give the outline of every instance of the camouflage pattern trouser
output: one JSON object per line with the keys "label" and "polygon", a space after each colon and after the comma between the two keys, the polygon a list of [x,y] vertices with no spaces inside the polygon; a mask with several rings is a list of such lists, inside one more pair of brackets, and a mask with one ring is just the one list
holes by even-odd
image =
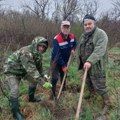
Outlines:
{"label": "camouflage pattern trouser", "polygon": [[[6,79],[8,82],[8,84],[10,88],[10,96],[14,98],[18,98],[19,96],[19,84],[21,80],[21,77],[20,77],[13,75],[6,75]],[[32,87],[36,87],[37,83],[30,79],[29,80],[29,86]]]}
{"label": "camouflage pattern trouser", "polygon": [[106,79],[105,76],[99,75],[95,75],[93,76],[89,74],[88,73],[86,83],[90,92],[92,91],[96,91],[98,94],[102,96],[107,93],[106,83]]}

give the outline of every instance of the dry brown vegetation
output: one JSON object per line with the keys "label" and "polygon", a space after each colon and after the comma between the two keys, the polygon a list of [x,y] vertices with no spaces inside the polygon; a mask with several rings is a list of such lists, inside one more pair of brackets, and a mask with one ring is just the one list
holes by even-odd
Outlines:
{"label": "dry brown vegetation", "polygon": [[[98,10],[100,7],[99,2],[96,0],[93,1],[89,0],[82,0],[81,4],[78,0],[62,0],[61,3],[57,0],[58,1],[52,0],[30,0],[34,3],[32,7],[29,3],[20,6],[24,9],[20,12],[21,11],[10,10],[6,10],[2,8],[2,1],[4,0],[0,0],[0,44],[2,47],[9,46],[14,50],[15,50],[21,46],[23,46],[31,43],[31,41],[35,36],[40,35],[46,37],[50,40],[50,46],[54,37],[59,31],[59,26],[61,21],[66,19],[71,21],[72,25],[72,31],[76,36],[77,40],[78,39],[82,31],[82,27],[80,27],[81,25],[79,22],[78,14],[80,17],[81,15],[80,19],[81,21],[85,14],[90,14],[94,15],[94,16],[98,14]],[[113,8],[108,12],[103,12],[100,17],[97,18],[97,22],[98,26],[106,31],[109,37],[110,45],[109,43],[110,47],[115,46],[113,45],[120,46],[119,44],[120,35],[119,37],[120,29],[120,15],[119,10],[120,2],[117,0],[113,1]],[[52,12],[50,8],[55,8]],[[48,15],[51,14],[51,17]]]}

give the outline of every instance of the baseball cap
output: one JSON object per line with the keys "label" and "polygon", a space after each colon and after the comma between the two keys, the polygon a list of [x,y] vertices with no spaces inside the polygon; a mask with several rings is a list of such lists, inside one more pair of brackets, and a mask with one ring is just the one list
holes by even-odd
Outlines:
{"label": "baseball cap", "polygon": [[68,21],[62,21],[61,26],[67,25],[70,26],[70,22]]}

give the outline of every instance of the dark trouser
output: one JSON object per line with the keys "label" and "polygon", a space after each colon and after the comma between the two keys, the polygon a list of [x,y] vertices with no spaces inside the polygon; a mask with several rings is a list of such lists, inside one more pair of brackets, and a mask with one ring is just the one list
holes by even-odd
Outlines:
{"label": "dark trouser", "polygon": [[106,80],[105,76],[101,74],[92,76],[88,73],[87,80],[86,82],[89,90],[90,92],[95,91],[96,92],[102,97],[104,106],[102,111],[101,114],[104,115],[109,111],[109,108],[110,110],[113,106],[114,108],[113,104],[110,99],[108,93],[106,85]]}
{"label": "dark trouser", "polygon": [[[61,84],[64,76],[64,72],[62,70],[62,66],[58,65],[54,65],[56,66],[52,67],[52,71],[51,69],[52,73],[52,77],[51,81],[52,87],[52,93],[55,97],[56,95],[56,85],[59,78],[60,77]],[[63,89],[65,89],[66,84],[66,80],[64,83]]]}
{"label": "dark trouser", "polygon": [[86,83],[90,92],[92,91],[96,91],[99,95],[103,96],[103,95],[107,94],[108,90],[107,92],[106,84],[106,80],[105,76],[101,75],[94,75],[94,76],[89,74],[88,72],[87,79]]}

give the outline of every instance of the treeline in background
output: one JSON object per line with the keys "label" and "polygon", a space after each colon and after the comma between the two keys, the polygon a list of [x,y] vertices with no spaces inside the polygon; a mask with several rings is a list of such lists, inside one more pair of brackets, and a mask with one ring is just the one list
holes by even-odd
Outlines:
{"label": "treeline in background", "polygon": [[45,37],[49,39],[50,46],[52,46],[52,41],[54,37],[60,30],[60,24],[62,20],[69,20],[71,23],[71,32],[75,34],[75,35],[78,40],[80,36],[83,31],[82,22],[83,17],[87,14],[91,14],[96,17],[98,26],[106,31],[109,37],[109,46],[110,48],[114,46],[115,46],[119,47],[120,45],[119,41],[120,37],[120,1],[118,0],[114,0],[112,3],[112,8],[108,11],[102,11],[100,6],[102,5],[99,1],[95,0],[80,0],[82,1],[76,0],[31,0],[31,3],[21,3],[21,9],[12,9],[10,8],[6,9],[4,4],[3,4],[5,0],[0,0],[0,50],[1,50],[6,47],[10,47],[13,51],[22,46],[24,46],[30,44],[32,40],[35,36],[40,35]]}

